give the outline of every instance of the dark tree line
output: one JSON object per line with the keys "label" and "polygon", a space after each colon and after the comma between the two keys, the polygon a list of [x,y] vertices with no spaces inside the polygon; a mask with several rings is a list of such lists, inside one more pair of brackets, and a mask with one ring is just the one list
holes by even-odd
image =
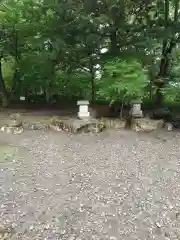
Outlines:
{"label": "dark tree line", "polygon": [[58,1],[46,0],[42,1],[34,0],[21,0],[17,1],[11,0],[1,0],[0,5],[0,84],[1,102],[4,107],[19,96],[44,95],[47,102],[51,102],[53,95],[63,96],[69,99],[87,98],[93,102],[102,99],[128,101],[133,98],[149,99],[158,106],[162,105],[165,100],[177,102],[180,94],[178,82],[179,71],[178,67],[179,57],[179,0],[97,0],[83,0]]}

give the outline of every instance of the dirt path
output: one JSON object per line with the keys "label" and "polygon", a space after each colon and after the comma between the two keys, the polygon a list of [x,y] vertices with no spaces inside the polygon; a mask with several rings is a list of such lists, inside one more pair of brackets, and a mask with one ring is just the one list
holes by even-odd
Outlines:
{"label": "dirt path", "polygon": [[5,151],[10,153],[4,160],[0,159],[0,224],[12,225],[15,231],[11,239],[33,240],[38,239],[99,240],[119,240],[172,239],[180,239],[180,167],[179,163],[180,153],[180,133],[139,134],[125,131],[117,132],[104,132],[98,136],[92,135],[68,135],[60,133],[37,131],[28,131],[21,135],[17,136],[0,133],[0,152]]}

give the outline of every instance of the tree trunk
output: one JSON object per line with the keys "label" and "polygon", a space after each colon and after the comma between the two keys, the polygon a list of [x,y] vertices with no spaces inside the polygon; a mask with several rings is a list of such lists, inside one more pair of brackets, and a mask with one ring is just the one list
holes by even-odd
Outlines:
{"label": "tree trunk", "polygon": [[[162,53],[160,65],[159,72],[157,76],[155,81],[155,85],[157,88],[155,98],[155,104],[156,108],[161,107],[163,104],[163,100],[164,100],[162,92],[163,89],[166,84],[166,80],[164,79],[168,76],[169,64],[170,59],[169,57],[172,52],[173,48],[176,46],[176,42],[177,40],[175,36],[176,31],[173,32],[174,36],[168,41],[166,38],[163,42]],[[164,10],[165,12],[165,29],[167,29],[169,25],[169,9],[170,5],[169,0],[165,0]],[[176,24],[178,20],[178,16],[179,0],[175,0],[174,19],[174,24]]]}
{"label": "tree trunk", "polygon": [[124,91],[123,96],[121,100],[121,105],[120,114],[120,118],[123,119],[123,113],[125,101],[126,95],[126,91]]}
{"label": "tree trunk", "polygon": [[116,29],[114,30],[113,30],[110,36],[110,52],[113,53],[111,54],[115,56],[119,54],[119,50],[117,36],[117,29]]}
{"label": "tree trunk", "polygon": [[162,91],[165,85],[165,78],[168,74],[169,58],[165,52],[162,56],[162,58],[160,64],[160,69],[156,80],[155,85],[157,88],[155,98],[155,103],[156,107],[162,107],[163,103],[163,96]]}
{"label": "tree trunk", "polygon": [[170,62],[169,56],[172,52],[173,49],[176,45],[176,43],[174,39],[171,39],[169,44],[168,44],[165,46],[163,46],[162,56],[161,59],[159,72],[155,82],[155,86],[157,87],[156,93],[155,100],[156,107],[161,107],[163,104],[163,96],[162,91],[165,85],[166,85],[166,80],[164,79],[168,76],[169,64],[169,60]]}
{"label": "tree trunk", "polygon": [[48,105],[50,102],[51,97],[51,93],[49,89],[46,89],[45,93],[47,94],[45,94],[46,102]]}
{"label": "tree trunk", "polygon": [[95,82],[95,73],[94,69],[93,60],[91,56],[90,58],[90,62],[89,66],[90,64],[89,68],[91,73],[91,95],[92,93],[91,98],[92,104],[94,104],[96,99],[96,95]]}
{"label": "tree trunk", "polygon": [[16,94],[20,92],[16,90],[21,89],[22,89],[22,88],[21,84],[22,85],[20,81],[20,74],[18,70],[16,68],[12,78],[12,85],[11,90],[8,97],[9,101],[11,101],[11,100],[15,93]]}
{"label": "tree trunk", "polygon": [[1,103],[2,107],[7,107],[9,103],[8,100],[8,95],[5,85],[3,78],[2,69],[2,57],[0,57],[0,93]]}
{"label": "tree trunk", "polygon": [[96,96],[95,89],[95,85],[94,76],[91,77],[92,93],[92,104],[94,104],[96,99],[95,100]]}

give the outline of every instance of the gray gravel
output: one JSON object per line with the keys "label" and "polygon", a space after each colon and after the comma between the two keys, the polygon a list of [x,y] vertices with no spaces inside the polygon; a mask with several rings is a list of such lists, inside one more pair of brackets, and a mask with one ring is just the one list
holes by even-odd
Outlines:
{"label": "gray gravel", "polygon": [[123,131],[117,132],[105,132],[98,135],[69,135],[62,133],[35,131],[28,131],[18,136],[7,135],[4,133],[0,133],[0,144],[12,144],[16,149],[15,154],[12,161],[8,161],[0,164],[1,169],[0,176],[0,224],[14,227],[14,233],[10,239],[33,240],[37,239],[98,240],[151,240],[180,239],[180,134],[171,132],[150,134],[141,134]]}

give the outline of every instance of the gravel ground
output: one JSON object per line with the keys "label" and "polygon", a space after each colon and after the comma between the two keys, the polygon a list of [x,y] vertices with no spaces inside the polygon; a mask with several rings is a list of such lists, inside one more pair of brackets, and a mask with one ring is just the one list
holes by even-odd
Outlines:
{"label": "gravel ground", "polygon": [[180,239],[180,167],[179,163],[180,155],[180,133],[171,132],[150,134],[140,134],[126,131],[114,132],[105,132],[98,135],[68,135],[61,133],[37,131],[27,131],[21,135],[15,136],[0,133],[0,145],[10,144],[16,149],[12,160],[0,163],[0,224],[14,227],[14,233],[10,239],[35,240],[41,239],[84,240],[151,240]]}

